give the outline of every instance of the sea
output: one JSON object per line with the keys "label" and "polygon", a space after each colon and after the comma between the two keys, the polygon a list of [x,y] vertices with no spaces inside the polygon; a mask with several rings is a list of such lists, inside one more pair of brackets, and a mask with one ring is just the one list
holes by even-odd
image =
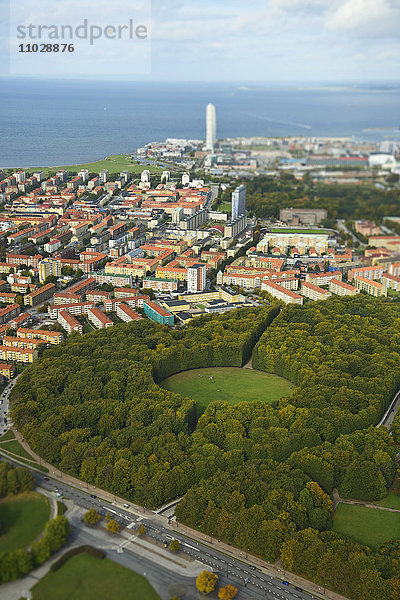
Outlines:
{"label": "sea", "polygon": [[272,83],[138,82],[51,80],[2,78],[0,82],[0,167],[56,166],[89,162],[114,154],[131,153],[148,142],[164,140],[169,137],[195,139],[205,139],[205,107],[210,102],[215,105],[217,116],[217,136],[221,138],[241,136],[304,136],[351,137],[357,140],[374,141],[392,140],[400,142],[400,83],[366,83],[362,84],[320,83]]}

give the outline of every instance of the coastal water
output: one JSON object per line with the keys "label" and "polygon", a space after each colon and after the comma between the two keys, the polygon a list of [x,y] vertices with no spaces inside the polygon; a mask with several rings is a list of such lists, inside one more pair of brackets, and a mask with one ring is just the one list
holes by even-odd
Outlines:
{"label": "coastal water", "polygon": [[173,137],[205,139],[205,107],[208,102],[214,103],[217,111],[217,137],[240,136],[351,136],[365,140],[400,140],[400,85],[359,85],[296,84],[288,85],[221,83],[180,83],[49,81],[10,79],[0,79],[0,167],[50,166],[82,163],[102,158],[108,155],[131,152],[148,142]]}

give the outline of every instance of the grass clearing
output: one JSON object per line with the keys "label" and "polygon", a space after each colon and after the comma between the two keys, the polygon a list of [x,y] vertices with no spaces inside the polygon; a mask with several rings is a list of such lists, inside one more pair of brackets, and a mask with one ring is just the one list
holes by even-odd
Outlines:
{"label": "grass clearing", "polygon": [[199,417],[211,402],[221,400],[233,405],[243,401],[249,401],[260,400],[270,403],[282,397],[291,393],[294,387],[290,382],[276,375],[254,370],[230,367],[212,367],[185,371],[172,376],[161,382],[160,386],[166,389],[194,399],[197,405],[197,413]]}
{"label": "grass clearing", "polygon": [[[400,510],[400,496],[395,494],[393,491],[389,491],[388,495],[380,501],[374,502],[374,504],[384,507],[389,508],[394,508],[398,510]],[[400,516],[399,514],[399,518],[400,520]]]}
{"label": "grass clearing", "polygon": [[400,539],[400,515],[397,513],[371,508],[343,503],[339,503],[334,515],[333,524],[333,530],[350,538],[355,541],[368,546],[375,550],[385,542],[395,539]]}
{"label": "grass clearing", "polygon": [[27,547],[41,534],[50,516],[50,505],[48,499],[44,496],[36,492],[28,492],[13,496],[7,497],[0,502],[0,520],[3,526],[0,538],[0,552],[11,551]]}
{"label": "grass clearing", "polygon": [[91,600],[160,600],[159,596],[144,577],[108,559],[97,559],[87,554],[81,554],[72,558],[56,572],[48,574],[32,588],[33,600]]}

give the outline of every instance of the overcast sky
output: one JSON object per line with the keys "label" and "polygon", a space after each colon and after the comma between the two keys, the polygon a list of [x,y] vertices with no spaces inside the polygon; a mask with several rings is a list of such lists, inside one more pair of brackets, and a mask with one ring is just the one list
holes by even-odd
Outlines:
{"label": "overcast sky", "polygon": [[[249,0],[152,0],[151,41],[152,68],[146,79],[192,80],[287,81],[399,80],[400,71],[400,0]],[[118,5],[123,3],[130,7],[130,0],[107,3],[114,8],[117,17]],[[0,46],[1,58],[5,58],[6,44]],[[103,56],[102,65],[107,72],[107,62],[107,56]],[[39,0],[53,6],[55,0]]]}

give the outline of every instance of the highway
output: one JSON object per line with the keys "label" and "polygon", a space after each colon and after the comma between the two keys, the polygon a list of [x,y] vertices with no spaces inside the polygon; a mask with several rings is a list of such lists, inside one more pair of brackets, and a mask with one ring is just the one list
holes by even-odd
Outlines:
{"label": "highway", "polygon": [[[92,507],[104,516],[109,512],[123,527],[128,527],[134,531],[141,522],[146,529],[146,535],[161,543],[175,539],[179,540],[181,544],[181,552],[202,563],[205,567],[219,574],[220,579],[234,584],[241,590],[249,593],[251,598],[274,598],[278,600],[308,600],[315,597],[288,583],[286,584],[244,561],[232,557],[204,543],[194,540],[168,524],[168,519],[152,513],[142,514],[115,502],[109,503],[96,496],[96,488],[88,485],[86,492],[76,488],[66,483],[52,480],[48,477],[34,473],[38,486],[54,493],[57,497],[69,499],[77,506],[86,510]],[[157,556],[154,556],[155,563],[152,568],[156,573],[159,567]],[[124,544],[124,550],[131,551]],[[147,572],[151,568],[147,565]],[[167,557],[169,552],[165,550]]]}

